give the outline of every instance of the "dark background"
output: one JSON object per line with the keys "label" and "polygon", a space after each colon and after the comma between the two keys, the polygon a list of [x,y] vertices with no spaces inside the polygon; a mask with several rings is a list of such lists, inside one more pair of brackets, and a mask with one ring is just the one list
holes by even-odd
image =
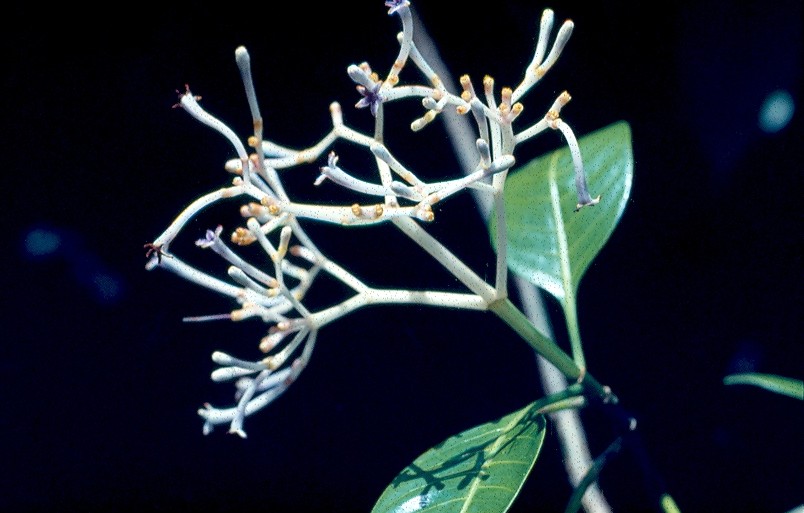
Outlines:
{"label": "dark background", "polygon": [[[207,108],[245,137],[251,124],[233,53],[243,43],[251,52],[267,137],[296,148],[312,144],[329,128],[328,103],[340,100],[348,123],[365,129],[369,113],[350,108],[357,98],[345,66],[367,60],[383,74],[396,54],[397,22],[378,1],[198,6],[172,2],[156,8],[114,4],[83,12],[71,4],[3,8],[2,165],[6,232],[2,275],[4,336],[0,349],[0,511],[368,511],[392,478],[417,455],[451,435],[519,408],[541,395],[531,351],[495,318],[485,314],[405,307],[364,309],[323,329],[309,368],[285,395],[246,423],[247,441],[218,431],[204,438],[196,410],[204,401],[230,405],[233,388],[209,381],[214,349],[253,359],[266,327],[258,322],[184,324],[182,316],[227,312],[234,303],[161,271],[146,273],[142,246],[161,232],[184,204],[229,180],[221,165],[234,154],[224,139],[170,106],[188,82]],[[722,376],[742,369],[802,377],[800,304],[802,134],[800,104],[789,125],[772,134],[756,124],[764,97],[784,89],[801,103],[802,5],[800,1],[651,4],[554,2],[548,5],[502,0],[478,8],[468,4],[423,1],[415,4],[454,74],[493,75],[499,84],[516,84],[530,59],[543,6],[575,21],[575,32],[558,65],[526,99],[526,114],[535,120],[564,88],[574,96],[561,115],[581,135],[623,118],[632,125],[635,162],[635,188],[621,223],[581,283],[578,309],[590,370],[616,392],[635,417],[652,466],[683,511],[785,512],[802,503],[802,403],[750,387],[723,387]],[[389,227],[349,230],[313,225],[308,228],[322,249],[373,284],[421,286],[431,280],[448,290],[455,283]],[[442,205],[432,230],[478,269],[491,262],[488,240],[468,194]],[[405,128],[419,110],[389,109],[389,144],[423,168],[455,177],[458,172],[439,126],[410,137]],[[562,511],[569,494],[553,427],[514,511]],[[631,452],[625,452],[603,473],[602,488],[618,511],[652,511],[652,486]],[[593,451],[601,452],[616,434],[602,414],[586,411]],[[190,242],[216,223],[231,228],[238,220],[235,209],[188,227]],[[517,154],[521,163],[561,143],[557,134],[549,134]],[[306,195],[318,171],[314,166],[293,171],[288,183]]]}

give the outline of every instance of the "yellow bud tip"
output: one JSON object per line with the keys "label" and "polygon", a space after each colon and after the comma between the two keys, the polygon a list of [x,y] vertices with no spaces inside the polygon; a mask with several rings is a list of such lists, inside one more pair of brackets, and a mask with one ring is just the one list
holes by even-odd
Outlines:
{"label": "yellow bud tip", "polygon": [[256,241],[256,239],[247,228],[239,227],[232,233],[231,238],[232,243],[241,246],[245,246],[250,244]]}

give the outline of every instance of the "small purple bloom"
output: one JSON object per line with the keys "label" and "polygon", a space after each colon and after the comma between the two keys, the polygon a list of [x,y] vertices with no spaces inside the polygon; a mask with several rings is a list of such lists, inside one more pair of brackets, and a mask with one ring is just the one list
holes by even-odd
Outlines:
{"label": "small purple bloom", "polygon": [[206,230],[205,237],[197,240],[195,243],[198,246],[204,248],[209,248],[219,237],[223,229],[222,225],[218,225],[214,231],[210,229]]}
{"label": "small purple bloom", "polygon": [[385,0],[385,6],[389,7],[388,16],[393,14],[402,8],[410,5],[409,0]]}
{"label": "small purple bloom", "polygon": [[382,98],[380,94],[380,89],[383,83],[377,82],[370,89],[361,85],[357,85],[357,91],[364,97],[354,105],[358,108],[370,107],[371,114],[376,117],[379,106],[382,102]]}

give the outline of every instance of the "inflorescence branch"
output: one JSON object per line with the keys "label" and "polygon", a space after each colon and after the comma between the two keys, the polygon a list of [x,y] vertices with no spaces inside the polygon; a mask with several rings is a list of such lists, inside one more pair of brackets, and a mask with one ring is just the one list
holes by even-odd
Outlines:
{"label": "inflorescence branch", "polygon": [[[245,144],[228,126],[204,110],[187,86],[176,105],[229,140],[238,158],[226,162],[225,169],[235,175],[230,186],[205,194],[186,207],[159,237],[149,244],[147,269],[163,268],[200,285],[235,299],[239,307],[229,313],[185,318],[190,322],[226,319],[237,321],[256,317],[271,325],[258,345],[265,356],[255,361],[243,360],[218,351],[211,356],[219,367],[212,374],[213,381],[235,381],[236,405],[220,409],[208,404],[198,412],[205,419],[204,434],[218,424],[229,424],[229,431],[245,438],[244,418],[266,406],[284,392],[306,367],[321,328],[361,307],[384,304],[408,304],[495,311],[507,296],[503,191],[506,175],[515,162],[515,147],[548,129],[560,130],[570,147],[575,169],[579,208],[597,203],[587,190],[580,150],[575,135],[559,114],[571,97],[564,91],[537,123],[518,131],[513,128],[524,108],[520,100],[556,62],[572,31],[572,21],[564,22],[548,53],[553,11],[544,10],[535,54],[522,82],[514,89],[503,87],[497,95],[492,77],[484,77],[479,95],[468,75],[460,77],[461,93],[451,93],[415,46],[409,1],[387,0],[388,14],[400,16],[399,52],[384,80],[366,63],[348,66],[347,71],[361,97],[354,106],[368,109],[374,119],[374,133],[366,134],[346,126],[339,103],[330,104],[332,129],[314,145],[297,151],[265,139],[247,50],[240,46],[235,52],[255,130]],[[467,288],[465,293],[372,288],[324,255],[307,236],[299,220],[307,220],[349,226],[390,222],[454,275]],[[475,172],[444,181],[427,181],[393,154],[384,141],[385,104],[412,99],[420,102],[426,111],[409,125],[413,131],[422,130],[448,108],[473,117],[477,130]],[[434,221],[433,206],[470,187],[493,197],[498,225],[496,283],[490,285],[425,230],[422,224]],[[213,251],[228,264],[228,282],[191,265],[169,252],[170,244],[198,213],[216,203],[234,199],[241,200],[240,213],[246,222],[222,240],[223,227],[207,230],[196,246]],[[325,201],[311,204],[294,201],[285,191],[280,174],[282,170],[322,161],[315,185],[331,183],[365,198],[362,202],[337,206]],[[352,295],[321,311],[312,311],[303,305],[306,296],[322,273],[348,286]],[[366,149],[374,158],[378,174],[376,183],[358,178],[331,148],[339,139]],[[271,260],[272,270],[261,269],[246,260],[231,245],[242,247],[256,244]],[[409,62],[420,71],[428,83],[400,84],[400,75]]]}

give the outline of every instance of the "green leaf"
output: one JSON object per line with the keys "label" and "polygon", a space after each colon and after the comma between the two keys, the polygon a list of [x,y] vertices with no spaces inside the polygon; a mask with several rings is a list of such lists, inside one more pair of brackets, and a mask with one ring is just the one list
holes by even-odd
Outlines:
{"label": "green leaf", "polygon": [[450,438],[424,453],[402,471],[385,490],[373,508],[372,513],[410,513],[424,511],[431,513],[502,513],[508,510],[534,464],[544,440],[546,420],[538,411],[545,401],[538,401],[496,421],[475,427]]}
{"label": "green leaf", "polygon": [[[585,271],[611,235],[625,208],[631,189],[633,173],[633,159],[630,127],[626,122],[620,121],[579,139],[589,190],[592,196],[601,195],[600,203],[594,206],[587,206],[576,212],[577,195],[574,183],[574,170],[569,149],[565,147],[540,157],[513,172],[506,182],[504,195],[507,224],[508,265],[515,272],[561,300],[574,294]],[[492,215],[491,231],[493,240],[496,227]]]}
{"label": "green leaf", "polygon": [[744,384],[757,386],[776,393],[789,396],[800,400],[804,400],[804,381],[772,374],[750,373],[742,373],[726,376],[723,381],[725,385],[740,384]]}
{"label": "green leaf", "polygon": [[666,493],[664,493],[660,498],[660,505],[662,509],[665,513],[681,513],[681,512],[672,496]]}

